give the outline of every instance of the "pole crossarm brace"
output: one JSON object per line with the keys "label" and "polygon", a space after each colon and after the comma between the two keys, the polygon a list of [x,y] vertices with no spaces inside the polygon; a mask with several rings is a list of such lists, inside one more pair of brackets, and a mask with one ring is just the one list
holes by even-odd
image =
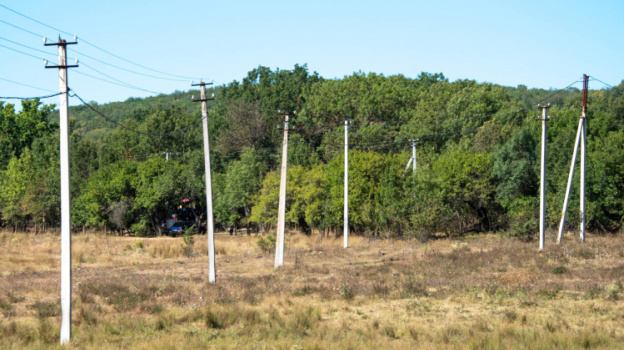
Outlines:
{"label": "pole crossarm brace", "polygon": [[[199,99],[195,99],[193,95],[192,97],[192,101],[194,102],[198,102],[209,101],[214,100],[214,94],[211,94],[213,95],[209,98],[204,97]],[[214,84],[212,82],[206,83],[205,82],[195,83],[191,82],[191,86],[199,86],[204,88],[205,90],[205,86]]]}

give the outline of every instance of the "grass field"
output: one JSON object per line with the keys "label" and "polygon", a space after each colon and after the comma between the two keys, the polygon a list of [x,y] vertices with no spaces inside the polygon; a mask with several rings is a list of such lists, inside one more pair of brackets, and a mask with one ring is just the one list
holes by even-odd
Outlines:
{"label": "grass field", "polygon": [[[624,349],[624,292],[624,236],[590,236],[584,245],[569,237],[559,246],[550,242],[541,254],[535,244],[495,235],[483,235],[456,240],[436,240],[423,244],[417,241],[350,239],[351,249],[342,249],[342,239],[320,239],[297,234],[287,236],[284,268],[273,270],[274,256],[261,250],[256,236],[216,235],[217,285],[207,283],[206,236],[196,236],[191,251],[181,238],[153,238],[111,237],[95,234],[80,234],[73,237],[73,338],[69,349],[171,349],[194,348],[239,349],[420,349]],[[60,237],[51,235],[0,233],[0,349],[59,348],[60,302]]]}

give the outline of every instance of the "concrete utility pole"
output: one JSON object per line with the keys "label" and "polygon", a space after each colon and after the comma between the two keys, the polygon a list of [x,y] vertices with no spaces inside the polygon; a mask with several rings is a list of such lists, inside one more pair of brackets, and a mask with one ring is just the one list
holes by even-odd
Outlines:
{"label": "concrete utility pole", "polygon": [[546,170],[546,153],[547,131],[547,122],[548,118],[547,113],[550,103],[546,106],[537,106],[542,109],[542,132],[541,155],[541,166],[540,189],[540,224],[539,228],[540,232],[539,241],[539,249],[542,250],[544,249],[545,236],[545,192]]}
{"label": "concrete utility pole", "polygon": [[275,268],[276,269],[284,264],[285,217],[287,173],[287,153],[288,147],[289,113],[284,113],[285,120],[282,159],[281,167],[280,188],[279,196],[278,217],[276,241]]}
{"label": "concrete utility pole", "polygon": [[588,82],[588,76],[584,74],[583,103],[583,111],[579,121],[572,161],[565,196],[563,210],[560,223],[557,241],[557,243],[561,243],[562,236],[563,232],[571,187],[574,174],[574,169],[579,146],[579,144],[582,144],[581,158],[581,185],[580,191],[581,201],[580,205],[581,225],[581,241],[584,242],[585,234],[585,177],[585,163],[584,159],[585,153],[586,134],[585,127],[585,122],[586,102]]}
{"label": "concrete utility pole", "polygon": [[58,68],[59,74],[60,103],[59,108],[60,155],[61,185],[61,312],[60,345],[68,343],[71,339],[71,301],[72,297],[71,258],[71,217],[70,178],[69,129],[68,106],[68,93],[67,68],[79,67],[76,65],[67,65],[66,58],[66,45],[77,44],[77,42],[67,42],[59,38],[58,43],[47,43],[47,39],[44,37],[44,46],[58,46],[59,62],[58,66],[47,66],[47,60],[45,68]]}
{"label": "concrete utility pole", "polygon": [[415,173],[417,169],[416,142],[418,142],[420,140],[418,139],[414,140],[410,140],[412,144],[412,156],[409,161],[406,167],[406,171],[408,170],[410,165],[412,165],[413,172]]}
{"label": "concrete utility pole", "polygon": [[586,161],[586,143],[587,131],[586,127],[587,123],[586,121],[587,105],[588,83],[589,76],[584,74],[583,77],[582,111],[581,118],[582,126],[581,157],[580,192],[580,238],[581,242],[585,242],[585,228],[586,224],[585,205],[585,181],[586,167],[585,169]]}
{"label": "concrete utility pole", "polygon": [[212,195],[211,176],[210,154],[209,141],[209,135],[207,105],[207,101],[214,100],[214,93],[211,98],[206,98],[205,86],[213,84],[201,82],[198,84],[190,84],[193,86],[200,86],[201,95],[199,100],[192,99],[195,102],[202,102],[202,114],[203,136],[204,149],[205,169],[206,197],[207,213],[207,230],[208,248],[209,270],[209,283],[216,283],[215,253],[214,244],[214,232]]}
{"label": "concrete utility pole", "polygon": [[348,153],[349,149],[348,144],[348,136],[349,122],[345,119],[345,132],[344,143],[345,141],[344,148],[345,146],[344,155],[345,159],[344,160],[344,168],[345,166],[344,173],[344,220],[343,224],[344,228],[344,248],[348,248],[349,225],[348,214]]}

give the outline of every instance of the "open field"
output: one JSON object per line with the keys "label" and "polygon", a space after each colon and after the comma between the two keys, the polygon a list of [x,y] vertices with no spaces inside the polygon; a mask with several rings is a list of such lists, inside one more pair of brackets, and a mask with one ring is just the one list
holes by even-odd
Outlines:
{"label": "open field", "polygon": [[[461,240],[436,240],[423,244],[416,241],[350,239],[351,249],[342,249],[342,239],[318,240],[318,236],[287,235],[284,269],[273,271],[274,256],[259,249],[256,236],[216,235],[217,285],[207,284],[206,236],[196,236],[193,251],[185,250],[182,238],[141,238],[80,234],[73,237],[73,339],[70,348],[89,349],[129,348],[148,349],[210,348],[227,349],[345,349],[354,348],[431,349],[527,349],[624,348],[624,308],[622,283],[624,279],[624,236],[590,236],[585,245],[568,238],[559,246],[549,242],[544,252],[538,253],[536,244],[493,235],[470,236]],[[0,233],[0,349],[58,348],[60,313],[60,237],[51,235]]]}

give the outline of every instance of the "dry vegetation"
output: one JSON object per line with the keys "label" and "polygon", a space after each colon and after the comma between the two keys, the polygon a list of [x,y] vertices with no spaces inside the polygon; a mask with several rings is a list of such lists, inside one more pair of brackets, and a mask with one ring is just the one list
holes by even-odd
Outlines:
{"label": "dry vegetation", "polygon": [[[342,239],[327,239],[319,243],[318,236],[288,235],[284,268],[274,272],[272,255],[261,252],[255,236],[217,235],[217,285],[207,283],[206,236],[196,236],[193,251],[184,250],[182,238],[152,238],[110,237],[94,234],[81,234],[73,237],[73,338],[71,348],[99,348],[178,349],[182,348],[257,349],[347,349],[351,348],[524,349],[624,348],[624,306],[621,301],[624,276],[624,236],[590,236],[586,245],[569,238],[560,247],[550,243],[544,252],[538,254],[536,244],[492,235],[470,237],[460,240],[437,240],[424,244],[414,241],[374,241],[352,236],[350,249],[342,249]],[[0,233],[0,347],[4,349],[57,348],[60,319],[59,292],[60,238],[52,235]]]}

